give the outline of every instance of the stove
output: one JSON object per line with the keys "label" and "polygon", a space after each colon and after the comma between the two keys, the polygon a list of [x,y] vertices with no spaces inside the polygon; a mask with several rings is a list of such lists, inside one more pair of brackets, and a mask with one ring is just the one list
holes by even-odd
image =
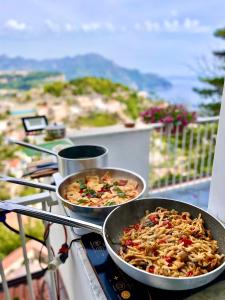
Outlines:
{"label": "stove", "polygon": [[[210,284],[196,289],[185,291],[170,291],[157,289],[144,285],[133,279],[120,270],[110,257],[107,251],[102,237],[95,233],[90,233],[82,236],[81,240],[86,250],[87,256],[94,270],[108,300],[122,300],[126,299],[133,300],[183,300],[187,298],[191,300],[201,299],[214,300],[216,295],[217,300],[224,300],[224,291],[222,298],[219,298],[218,291],[218,283],[224,283],[223,288],[223,292],[225,289],[225,272]],[[209,286],[212,292],[206,295]]]}

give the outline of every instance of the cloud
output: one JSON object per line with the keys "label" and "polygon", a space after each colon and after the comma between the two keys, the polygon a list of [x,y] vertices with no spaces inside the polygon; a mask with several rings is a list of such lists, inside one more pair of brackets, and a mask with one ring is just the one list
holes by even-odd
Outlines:
{"label": "cloud", "polygon": [[175,19],[171,20],[164,20],[163,24],[164,26],[165,31],[174,32],[180,30],[181,28],[179,20]]}
{"label": "cloud", "polygon": [[100,23],[96,22],[93,22],[89,23],[84,23],[80,25],[80,28],[85,32],[91,32],[96,31],[100,29],[101,29],[102,25]]}
{"label": "cloud", "polygon": [[73,24],[69,23],[66,23],[65,26],[65,30],[68,32],[72,32],[77,31],[77,27]]}
{"label": "cloud", "polygon": [[183,25],[184,29],[187,29],[185,30],[198,33],[202,32],[206,32],[210,31],[210,27],[209,26],[201,25],[199,21],[199,20],[189,18],[185,18],[184,22],[183,20]]}
{"label": "cloud", "polygon": [[159,23],[157,22],[145,21],[144,24],[145,29],[148,31],[160,31],[161,27]]}
{"label": "cloud", "polygon": [[59,24],[49,19],[47,19],[46,18],[45,23],[48,28],[49,29],[53,32],[60,32],[61,28]]}
{"label": "cloud", "polygon": [[27,27],[26,23],[18,21],[19,20],[14,19],[10,19],[8,20],[7,20],[4,26],[9,29],[10,29],[18,31],[23,31],[27,29]]}
{"label": "cloud", "polygon": [[203,33],[210,32],[211,30],[209,26],[203,25],[201,24],[199,20],[195,19],[188,18],[186,17],[185,19],[181,19],[175,18],[162,20],[161,22],[155,21],[147,20],[140,22],[136,22],[133,27],[137,31],[158,32],[164,32],[177,33],[175,32]]}

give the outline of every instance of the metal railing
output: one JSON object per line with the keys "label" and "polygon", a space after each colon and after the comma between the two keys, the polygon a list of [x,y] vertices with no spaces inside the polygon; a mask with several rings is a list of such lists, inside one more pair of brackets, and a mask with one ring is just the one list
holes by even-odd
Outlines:
{"label": "metal railing", "polygon": [[[32,275],[30,270],[30,266],[29,259],[26,247],[26,241],[22,219],[20,214],[17,214],[19,230],[21,245],[23,252],[24,263],[26,271],[26,276],[30,299],[35,300],[35,294],[32,279]],[[44,193],[37,194],[30,196],[17,198],[12,201],[16,203],[24,205],[32,205],[40,203],[43,210],[47,210],[47,203],[51,205],[53,202],[48,192],[42,192]],[[6,277],[2,263],[0,258],[0,272],[1,282],[6,300],[11,300],[12,298],[10,295],[10,293]],[[57,294],[55,280],[55,276],[54,271],[50,271],[50,279],[51,283],[49,287],[50,289],[50,293],[53,299],[57,299]],[[51,260],[52,254],[50,244],[48,236],[46,240],[46,245],[48,253],[48,259]],[[47,226],[47,222],[44,222],[44,225]]]}
{"label": "metal railing", "polygon": [[214,117],[198,118],[197,122],[189,124],[187,127],[181,127],[181,125],[167,125],[160,123],[156,124],[152,124],[150,143],[150,192],[155,190],[168,188],[178,184],[189,183],[200,179],[207,178],[211,176],[215,144],[219,117]]}

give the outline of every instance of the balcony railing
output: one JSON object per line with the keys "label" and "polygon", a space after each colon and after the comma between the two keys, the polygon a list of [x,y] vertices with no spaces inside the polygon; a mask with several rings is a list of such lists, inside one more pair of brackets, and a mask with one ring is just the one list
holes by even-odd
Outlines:
{"label": "balcony railing", "polygon": [[215,144],[219,117],[209,117],[205,118],[199,118],[196,123],[190,124],[182,129],[180,125],[167,125],[159,123],[157,124],[152,124],[152,127],[150,141],[150,192],[171,187],[178,184],[192,182],[200,179],[207,178],[211,176]]}
{"label": "balcony railing", "polygon": [[[25,236],[23,223],[21,215],[17,214],[19,229],[18,227],[20,237],[21,245],[23,251],[23,255],[24,263],[26,271],[26,281],[28,286],[29,294],[29,299],[34,300],[36,299],[32,279],[32,275],[30,269],[29,259],[26,247],[26,240]],[[13,200],[13,202],[18,204],[25,205],[32,205],[37,204],[41,205],[42,210],[47,210],[47,205],[54,203],[48,192],[44,192],[30,196],[22,197]],[[2,279],[1,284],[4,292],[5,300],[11,300],[12,298],[10,295],[8,284],[1,259],[0,260],[0,274]],[[56,275],[54,271],[50,271],[50,284],[49,286],[52,299],[57,299],[56,283],[55,277]],[[52,261],[52,253],[48,236],[46,239],[46,245],[48,253],[48,261]],[[46,222],[43,223],[47,226],[49,224]]]}

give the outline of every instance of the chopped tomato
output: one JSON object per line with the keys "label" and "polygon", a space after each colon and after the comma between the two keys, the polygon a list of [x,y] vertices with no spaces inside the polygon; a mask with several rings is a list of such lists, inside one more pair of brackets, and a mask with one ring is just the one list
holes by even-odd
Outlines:
{"label": "chopped tomato", "polygon": [[90,194],[86,194],[87,199],[88,198],[91,198],[93,196]]}
{"label": "chopped tomato", "polygon": [[166,256],[165,259],[168,264],[172,264],[176,259],[175,258],[170,256]]}
{"label": "chopped tomato", "polygon": [[140,226],[141,225],[137,223],[137,224],[134,225],[134,229],[137,230],[139,230]]}
{"label": "chopped tomato", "polygon": [[154,268],[154,266],[150,266],[148,269],[148,272],[153,273],[154,273],[155,266]]}
{"label": "chopped tomato", "polygon": [[193,276],[193,272],[191,271],[190,270],[187,274],[187,276]]}
{"label": "chopped tomato", "polygon": [[171,222],[169,220],[165,220],[165,222],[164,220],[162,226],[166,226],[167,229],[171,229],[173,226]]}
{"label": "chopped tomato", "polygon": [[157,242],[160,244],[162,244],[166,243],[166,239],[161,239]]}
{"label": "chopped tomato", "polygon": [[123,230],[124,233],[128,233],[132,228],[128,227],[125,227]]}
{"label": "chopped tomato", "polygon": [[149,219],[152,223],[157,224],[158,224],[159,220],[158,221],[158,216],[159,215],[153,214],[149,216]]}
{"label": "chopped tomato", "polygon": [[183,243],[183,244],[185,247],[191,245],[192,243],[192,241],[190,239],[186,238],[181,238],[179,241],[179,243]]}
{"label": "chopped tomato", "polygon": [[159,252],[157,250],[153,250],[152,252],[153,256],[158,256]]}
{"label": "chopped tomato", "polygon": [[122,179],[118,181],[118,185],[121,186],[125,186],[127,184],[128,180],[124,180]]}
{"label": "chopped tomato", "polygon": [[133,246],[133,241],[129,239],[130,240],[126,240],[125,243],[126,246]]}

